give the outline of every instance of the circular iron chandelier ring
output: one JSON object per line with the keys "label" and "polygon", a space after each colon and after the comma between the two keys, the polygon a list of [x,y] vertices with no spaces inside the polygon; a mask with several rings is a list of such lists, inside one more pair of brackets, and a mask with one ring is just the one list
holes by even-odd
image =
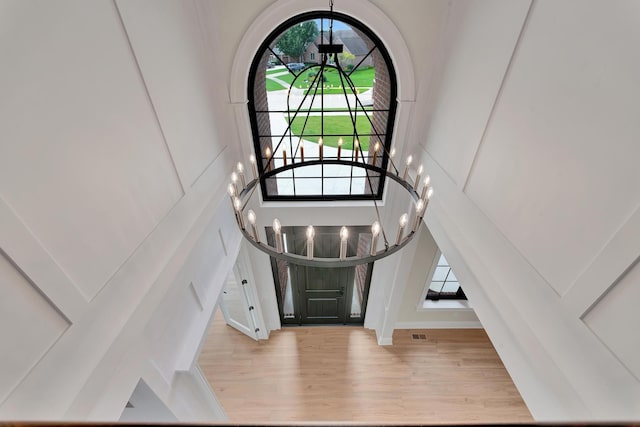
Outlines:
{"label": "circular iron chandelier ring", "polygon": [[380,167],[366,163],[344,160],[328,159],[292,163],[276,168],[264,173],[262,177],[267,178],[295,168],[323,164],[343,165],[357,167],[372,171],[392,179],[408,192],[412,199],[417,202],[423,201],[424,206],[417,214],[414,225],[406,236],[402,236],[403,226],[401,228],[395,244],[389,245],[385,244],[384,248],[366,256],[354,256],[342,258],[326,258],[316,257],[310,258],[306,256],[282,251],[262,242],[257,236],[257,229],[252,222],[253,235],[245,228],[244,211],[255,188],[260,181],[260,177],[255,178],[247,183],[245,187],[236,196],[232,196],[232,204],[240,230],[244,236],[253,246],[272,257],[294,263],[299,265],[330,268],[339,267],[350,267],[373,262],[393,254],[405,247],[416,236],[417,226],[422,220],[428,204],[429,197],[422,199],[411,184],[401,177]]}

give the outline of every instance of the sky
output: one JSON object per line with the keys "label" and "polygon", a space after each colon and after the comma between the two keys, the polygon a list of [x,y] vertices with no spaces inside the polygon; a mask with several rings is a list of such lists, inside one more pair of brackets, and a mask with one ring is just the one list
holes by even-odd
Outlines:
{"label": "sky", "polygon": [[[348,25],[340,21],[334,20],[333,31],[343,30],[349,29],[352,28]],[[328,31],[329,29],[329,22],[331,22],[327,19],[324,19],[324,31]],[[319,29],[320,29],[320,19],[315,20],[317,24]]]}

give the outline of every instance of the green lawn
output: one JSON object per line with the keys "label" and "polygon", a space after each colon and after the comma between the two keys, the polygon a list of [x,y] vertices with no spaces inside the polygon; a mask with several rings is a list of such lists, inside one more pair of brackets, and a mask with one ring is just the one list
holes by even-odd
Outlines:
{"label": "green lawn", "polygon": [[355,71],[350,75],[350,77],[356,87],[365,87],[369,88],[373,87],[373,81],[375,77],[375,69],[372,67],[368,67],[366,68],[362,68]]}
{"label": "green lawn", "polygon": [[[349,113],[348,109],[344,107],[340,107],[342,108],[328,108],[320,109],[322,108],[302,109],[301,108],[300,113],[307,112],[318,112],[322,111],[329,112],[341,112],[345,114],[346,115],[350,114]],[[373,110],[373,106],[365,106],[364,109],[358,106],[357,112],[368,111]],[[289,110],[291,114],[294,114],[296,110]]]}
{"label": "green lawn", "polygon": [[[325,87],[322,92],[319,88],[317,92],[313,89],[308,89],[306,92],[313,96],[314,92],[318,97],[321,93],[328,95],[342,95],[346,91],[340,87]],[[359,94],[369,89],[367,88],[356,87],[357,94]],[[346,93],[351,95],[353,92],[351,88],[347,88]]]}
{"label": "green lawn", "polygon": [[[375,71],[373,67],[369,67],[356,70],[350,76],[354,86],[362,88],[371,88],[373,85],[373,80],[375,77]],[[341,81],[339,74],[336,69],[330,68],[325,70],[324,74],[326,78],[324,85],[327,86],[341,86],[342,82],[346,86],[350,86],[344,79]],[[319,71],[319,67],[309,70],[315,72]],[[313,78],[307,77],[310,83]]]}
{"label": "green lawn", "polygon": [[266,90],[269,91],[285,90],[286,88],[280,84],[272,80],[267,78],[266,81]]}
{"label": "green lawn", "polygon": [[[290,84],[292,84],[293,81],[295,77],[293,74],[289,73],[283,75],[277,76],[277,78],[286,82]],[[300,81],[300,79],[298,79],[298,84]]]}
{"label": "green lawn", "polygon": [[[359,92],[361,92],[373,86],[373,81],[375,77],[375,71],[373,67],[369,67],[359,69],[353,72],[350,77]],[[337,70],[330,68],[324,72],[326,80],[324,84],[326,94],[338,94],[343,93],[341,86],[341,81]],[[304,89],[309,88],[315,78],[308,75],[319,71],[319,66],[305,71],[296,81],[295,86],[300,89]],[[285,89],[280,85],[276,84],[267,78],[267,91]],[[286,82],[291,85],[295,77],[292,73],[287,74],[276,77]],[[346,81],[343,81],[348,88],[349,86]],[[349,88],[347,93],[352,93]],[[266,74],[272,74],[270,71]],[[282,70],[278,70],[280,73]]]}
{"label": "green lawn", "polygon": [[[353,125],[350,116],[346,115],[342,116],[324,116],[324,132],[325,136],[323,142],[326,146],[337,147],[339,138],[343,137],[343,148],[353,150]],[[291,126],[292,133],[297,136],[301,136],[306,140],[318,143],[319,136],[309,136],[321,134],[321,116],[309,116],[303,135],[302,129],[305,121],[305,117],[296,117]],[[365,116],[359,115],[356,121],[356,128],[359,135],[371,133],[371,126],[369,121]],[[368,135],[361,136],[359,141],[363,152],[368,150],[370,137]],[[334,135],[336,136],[328,136],[328,134]]]}

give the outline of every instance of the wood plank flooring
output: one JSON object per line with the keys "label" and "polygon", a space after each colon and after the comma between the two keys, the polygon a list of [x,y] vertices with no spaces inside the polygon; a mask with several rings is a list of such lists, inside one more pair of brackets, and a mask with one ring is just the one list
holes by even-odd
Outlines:
{"label": "wood plank flooring", "polygon": [[[532,418],[487,336],[483,330],[399,330],[394,333],[394,346],[378,347],[374,332],[360,327],[295,327],[272,332],[268,341],[255,342],[225,324],[217,312],[199,358],[200,366],[233,423],[277,423],[309,421],[314,422],[419,423],[496,423],[532,422]],[[427,340],[412,340],[411,333],[426,334]]]}

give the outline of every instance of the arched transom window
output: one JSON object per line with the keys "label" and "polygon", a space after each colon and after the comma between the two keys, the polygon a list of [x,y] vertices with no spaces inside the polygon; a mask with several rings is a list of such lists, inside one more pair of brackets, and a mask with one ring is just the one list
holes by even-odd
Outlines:
{"label": "arched transom window", "polygon": [[[372,164],[386,170],[390,148],[396,107],[396,77],[389,55],[379,39],[366,26],[352,18],[339,13],[315,12],[298,16],[284,23],[267,37],[253,61],[249,78],[249,106],[255,151],[264,200],[338,200],[381,199],[386,174],[357,167],[358,162]],[[299,167],[279,169],[294,164]],[[337,160],[352,162],[338,164]],[[281,171],[274,175],[275,168]]]}

